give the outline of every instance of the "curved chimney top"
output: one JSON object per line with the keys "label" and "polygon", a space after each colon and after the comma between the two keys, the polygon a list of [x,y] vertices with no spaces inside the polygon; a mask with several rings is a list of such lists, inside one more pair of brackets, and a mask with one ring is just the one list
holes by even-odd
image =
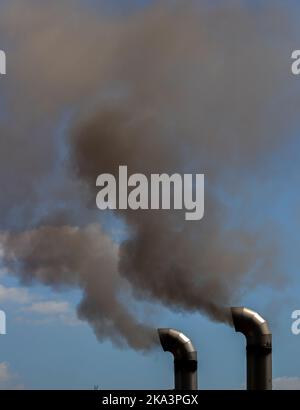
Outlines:
{"label": "curved chimney top", "polygon": [[245,307],[232,307],[231,309],[233,324],[236,331],[244,334],[249,344],[258,344],[270,338],[271,334],[267,321],[263,318],[256,312],[252,310]]}
{"label": "curved chimney top", "polygon": [[197,360],[197,352],[192,343],[190,339],[182,333],[174,329],[170,328],[159,328],[158,332],[161,344],[164,351],[168,351],[172,353],[175,360],[183,360],[181,359],[190,360]]}

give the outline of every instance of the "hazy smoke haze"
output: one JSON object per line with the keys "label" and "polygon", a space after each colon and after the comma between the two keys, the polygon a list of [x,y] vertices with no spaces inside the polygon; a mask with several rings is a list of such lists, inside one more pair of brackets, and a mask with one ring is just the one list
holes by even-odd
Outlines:
{"label": "hazy smoke haze", "polygon": [[[154,343],[153,326],[135,315],[130,303],[120,296],[129,289],[138,300],[158,301],[171,308],[204,313],[214,320],[227,321],[227,307],[239,301],[240,291],[246,283],[251,287],[262,283],[275,284],[279,279],[276,227],[263,225],[249,231],[246,224],[229,224],[236,217],[217,189],[247,205],[248,199],[244,185],[247,175],[261,180],[268,177],[264,164],[287,142],[297,118],[297,102],[289,72],[290,45],[293,38],[291,19],[279,6],[262,7],[260,11],[245,6],[245,2],[229,2],[215,9],[197,1],[159,2],[123,17],[93,13],[85,6],[75,7],[72,1],[52,1],[48,4],[28,0],[12,1],[0,7],[0,37],[7,44],[8,74],[0,85],[6,102],[0,116],[0,183],[3,194],[0,201],[1,244],[4,265],[26,283],[37,281],[55,288],[74,286],[82,288],[83,298],[78,308],[79,317],[90,323],[99,339],[109,338],[119,344],[126,343],[134,348],[147,349]],[[96,208],[96,178],[101,172],[117,175],[119,165],[127,165],[130,173],[204,173],[206,180],[205,218],[200,221],[184,221],[181,211],[115,211],[127,228],[127,238],[117,244],[112,240],[113,233],[101,229],[102,218]]]}

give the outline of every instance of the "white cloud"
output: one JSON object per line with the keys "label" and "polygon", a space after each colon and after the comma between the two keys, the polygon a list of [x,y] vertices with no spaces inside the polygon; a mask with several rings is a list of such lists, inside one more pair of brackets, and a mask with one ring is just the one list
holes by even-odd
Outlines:
{"label": "white cloud", "polygon": [[39,325],[44,325],[52,322],[58,320],[69,326],[77,325],[82,323],[76,316],[70,304],[66,301],[46,300],[42,300],[38,295],[30,293],[26,288],[18,287],[6,287],[0,284],[0,303],[3,307],[3,303],[12,303],[20,305],[19,313],[23,311],[23,315],[18,314],[15,319],[18,321]]}
{"label": "white cloud", "polygon": [[8,363],[3,362],[1,363],[0,364],[0,383],[4,383],[9,381],[10,379],[11,381],[12,375],[10,373],[9,367]]}
{"label": "white cloud", "polygon": [[29,316],[18,316],[16,319],[21,322],[36,325],[44,325],[52,323],[55,321],[60,321],[66,325],[70,326],[74,326],[79,325],[84,323],[78,319],[69,303],[64,301],[55,301],[45,301],[33,303],[29,306],[23,307],[21,311],[31,315]]}
{"label": "white cloud", "polygon": [[65,314],[69,312],[70,310],[70,306],[68,302],[52,301],[42,301],[44,302],[39,302],[31,304],[30,306],[26,307],[23,308],[23,311],[35,313],[45,315],[50,315]]}
{"label": "white cloud", "polygon": [[25,389],[25,386],[21,383],[19,383],[19,377],[11,372],[9,364],[5,362],[0,362],[0,390],[21,390]]}
{"label": "white cloud", "polygon": [[281,377],[273,379],[273,390],[300,390],[300,378],[296,377],[288,377],[285,376]]}
{"label": "white cloud", "polygon": [[0,303],[7,302],[22,304],[29,303],[31,299],[29,293],[25,288],[7,287],[0,285]]}

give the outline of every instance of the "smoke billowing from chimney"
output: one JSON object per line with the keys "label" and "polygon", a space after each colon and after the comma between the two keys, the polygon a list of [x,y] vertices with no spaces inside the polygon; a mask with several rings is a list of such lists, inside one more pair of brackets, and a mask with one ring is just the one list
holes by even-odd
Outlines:
{"label": "smoke billowing from chimney", "polygon": [[[1,243],[3,261],[11,271],[26,283],[38,281],[55,288],[74,285],[84,290],[77,314],[92,325],[99,339],[109,338],[119,344],[126,343],[134,348],[147,349],[155,343],[155,332],[146,320],[137,317],[130,303],[123,303],[122,294],[131,291],[137,300],[158,301],[171,308],[204,313],[214,320],[226,322],[230,321],[227,307],[237,302],[244,284],[276,283],[278,276],[276,262],[279,255],[274,230],[261,225],[250,231],[245,223],[236,223],[237,218],[225,198],[239,198],[241,209],[251,201],[246,190],[247,178],[262,179],[268,176],[264,166],[274,152],[287,142],[287,136],[297,118],[287,60],[292,36],[291,21],[282,9],[270,6],[257,11],[246,6],[244,2],[230,2],[216,9],[197,2],[161,2],[123,17],[99,15],[69,1],[53,1],[48,5],[26,0],[1,6],[0,35],[11,45],[9,73],[3,83],[6,105],[0,120],[0,182],[5,191],[0,203]],[[101,229],[102,218],[95,205],[97,176],[102,173],[117,174],[119,165],[127,165],[130,173],[192,172],[206,174],[205,218],[198,222],[185,221],[179,211],[116,211],[115,216],[126,225],[127,237],[116,245],[112,239],[114,232]]]}
{"label": "smoke billowing from chimney", "polygon": [[58,288],[77,286],[83,290],[83,297],[78,309],[79,318],[90,321],[100,341],[105,336],[109,336],[116,344],[123,344],[120,335],[126,336],[128,344],[135,348],[147,348],[156,342],[156,332],[151,328],[139,323],[119,301],[117,291],[122,288],[122,278],[118,275],[117,262],[117,247],[101,230],[98,224],[81,229],[75,227],[65,226],[56,227],[46,226],[22,233],[10,234],[4,234],[1,238],[1,242],[4,249],[7,268],[18,275],[26,285],[36,281]]}

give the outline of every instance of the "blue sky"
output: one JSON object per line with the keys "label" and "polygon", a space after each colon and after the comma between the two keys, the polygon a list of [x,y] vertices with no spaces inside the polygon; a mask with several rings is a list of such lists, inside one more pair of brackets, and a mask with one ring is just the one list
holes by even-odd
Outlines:
{"label": "blue sky", "polygon": [[[28,287],[10,276],[10,272],[3,271],[0,277],[0,308],[7,314],[7,335],[0,337],[0,362],[5,364],[2,379],[0,367],[0,383],[3,388],[50,389],[60,388],[71,389],[93,389],[95,385],[103,389],[158,388],[172,388],[173,379],[172,356],[159,349],[145,354],[128,349],[119,349],[108,341],[99,343],[89,325],[76,318],[76,307],[81,297],[81,290],[63,288],[59,293],[38,284]],[[296,125],[290,129],[289,143],[275,152],[265,165],[269,177],[259,180],[246,177],[244,188],[250,198],[247,210],[242,209],[238,198],[227,198],[235,223],[246,218],[250,230],[265,221],[274,221],[280,233],[280,267],[286,280],[273,289],[266,284],[252,290],[244,291],[240,303],[258,311],[269,320],[273,333],[273,375],[275,379],[291,378],[293,385],[300,389],[300,372],[299,361],[300,337],[291,333],[291,313],[300,307],[299,241],[300,213],[299,169],[300,159],[300,147],[299,130]],[[245,339],[225,325],[212,322],[199,313],[174,312],[158,304],[139,302],[141,308],[147,308],[156,327],[171,327],[179,329],[189,336],[198,349],[199,367],[199,387],[205,389],[241,389],[245,382]],[[83,1],[85,7],[95,7],[95,13],[118,13],[122,16],[152,2],[139,0],[121,2],[108,0],[100,2]],[[299,7],[294,1],[287,1],[285,6],[297,16],[300,11]],[[56,123],[57,134],[64,134],[65,128]],[[293,79],[296,92],[300,91],[300,80]],[[109,215],[105,222],[109,228],[115,223]],[[254,5],[259,9],[263,2],[258,1]],[[60,146],[59,154],[63,156],[64,149]],[[63,122],[69,113],[62,113]],[[250,2],[244,1],[244,7],[248,7]],[[296,41],[291,46],[291,51],[296,45]],[[2,94],[1,100],[6,100]]]}

